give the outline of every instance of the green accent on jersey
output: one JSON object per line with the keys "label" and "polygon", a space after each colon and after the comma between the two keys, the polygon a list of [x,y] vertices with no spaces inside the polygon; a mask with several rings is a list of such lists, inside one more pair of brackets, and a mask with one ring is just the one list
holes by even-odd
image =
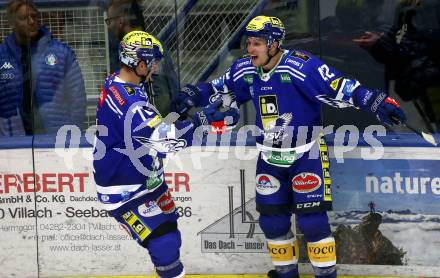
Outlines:
{"label": "green accent on jersey", "polygon": [[163,183],[162,175],[157,175],[157,172],[155,171],[153,171],[151,176],[147,179],[146,186],[149,191],[153,190],[157,187]]}
{"label": "green accent on jersey", "polygon": [[283,83],[291,83],[291,79],[289,75],[290,74],[285,73],[281,73],[280,76],[282,84]]}
{"label": "green accent on jersey", "polygon": [[244,80],[247,84],[251,85],[253,82],[253,76],[251,75],[246,75],[244,76]]}
{"label": "green accent on jersey", "polygon": [[297,159],[297,155],[295,151],[284,152],[278,151],[272,151],[269,156],[268,158],[268,162],[278,165],[292,165],[295,161]]}
{"label": "green accent on jersey", "polygon": [[284,50],[281,57],[275,66],[267,73],[264,72],[262,67],[258,67],[257,66],[256,71],[259,77],[263,80],[267,80],[272,76],[276,69],[283,59],[287,56],[289,52],[286,50]]}

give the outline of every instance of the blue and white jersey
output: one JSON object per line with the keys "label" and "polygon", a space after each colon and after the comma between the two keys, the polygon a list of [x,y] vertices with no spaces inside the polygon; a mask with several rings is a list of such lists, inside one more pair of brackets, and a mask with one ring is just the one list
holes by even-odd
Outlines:
{"label": "blue and white jersey", "polygon": [[94,161],[94,175],[99,199],[107,210],[117,209],[129,201],[135,199],[142,201],[153,199],[155,195],[159,195],[158,189],[164,191],[164,182],[162,160],[167,154],[179,151],[191,144],[194,126],[190,121],[176,122],[172,124],[163,122],[157,110],[150,104],[147,96],[142,86],[138,86],[122,81],[116,73],[107,78],[106,82],[101,91],[97,108],[97,130],[95,138]]}
{"label": "blue and white jersey", "polygon": [[[268,72],[263,72],[262,68],[257,68],[252,65],[251,57],[238,59],[226,72],[223,76],[208,83],[196,84],[204,98],[200,105],[204,105],[217,94],[233,94],[233,98],[238,106],[252,99],[256,112],[256,125],[260,130],[260,134],[257,138],[257,146],[263,149],[278,150],[294,150],[300,152],[306,152],[311,146],[319,134],[312,134],[313,126],[321,126],[321,105],[324,103],[338,108],[355,107],[375,112],[378,104],[386,97],[385,93],[365,89],[358,81],[346,77],[317,58],[307,52],[294,50],[283,50],[282,57],[277,65]],[[218,92],[223,88],[223,92]]]}

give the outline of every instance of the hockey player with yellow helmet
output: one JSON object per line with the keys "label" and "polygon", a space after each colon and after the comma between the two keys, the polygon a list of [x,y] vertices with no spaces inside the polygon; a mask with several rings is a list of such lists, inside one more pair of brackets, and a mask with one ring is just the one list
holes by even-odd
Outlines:
{"label": "hockey player with yellow helmet", "polygon": [[268,248],[275,270],[269,271],[268,276],[274,278],[298,278],[298,246],[291,222],[292,212],[296,215],[297,224],[307,243],[307,253],[314,270],[315,278],[336,278],[336,254],[335,241],[331,233],[327,211],[332,209],[331,185],[327,145],[313,127],[321,126],[321,107],[323,103],[339,108],[354,107],[370,112],[382,122],[388,125],[398,124],[405,121],[405,115],[396,102],[381,91],[365,88],[356,80],[348,78],[316,57],[302,50],[285,50],[281,48],[285,33],[284,25],[279,18],[267,16],[257,16],[250,21],[245,28],[247,56],[234,62],[224,75],[210,82],[186,86],[174,101],[177,113],[188,110],[192,106],[205,106],[215,94],[223,95],[231,94],[234,101],[230,105],[236,108],[248,101],[252,101],[256,109],[257,147],[260,152],[256,169],[256,208],[259,213],[259,224],[266,237]]}
{"label": "hockey player with yellow helmet", "polygon": [[178,214],[172,197],[165,182],[162,158],[171,153],[175,153],[192,144],[193,134],[196,128],[202,124],[209,123],[208,119],[216,110],[216,105],[212,106],[197,114],[192,121],[179,121],[170,123],[173,119],[164,120],[152,104],[144,88],[144,83],[156,69],[163,56],[162,44],[154,37],[143,31],[134,31],[125,35],[120,44],[119,50],[120,70],[108,77],[101,91],[97,108],[97,122],[98,130],[96,134],[93,168],[98,198],[105,210],[121,224],[142,247],[146,248],[160,278],[183,278],[185,273],[180,257],[181,236],[177,224]]}

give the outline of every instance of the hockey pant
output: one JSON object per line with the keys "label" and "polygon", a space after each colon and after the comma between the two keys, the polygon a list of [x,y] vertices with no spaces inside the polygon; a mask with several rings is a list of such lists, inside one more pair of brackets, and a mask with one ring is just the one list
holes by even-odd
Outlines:
{"label": "hockey pant", "polygon": [[309,159],[308,153],[303,154],[293,165],[287,168],[282,168],[268,164],[260,158],[257,163],[256,182],[256,196],[257,210],[260,214],[259,223],[266,237],[270,254],[279,278],[286,278],[299,277],[297,267],[298,257],[298,245],[294,234],[291,230],[291,216],[293,211],[296,215],[298,225],[307,243],[307,252],[317,278],[336,278],[336,258],[335,241],[331,234],[326,211],[331,209],[330,177],[328,173],[328,163],[326,151],[321,145],[316,145],[320,150],[320,155],[318,159]]}
{"label": "hockey pant", "polygon": [[184,267],[180,260],[181,235],[177,226],[177,214],[175,211],[171,213],[164,213],[155,201],[150,201],[145,204],[128,207],[127,211],[118,215],[113,215],[116,219],[125,229],[140,245],[148,250],[150,257],[158,275],[162,278],[180,278],[185,276]]}

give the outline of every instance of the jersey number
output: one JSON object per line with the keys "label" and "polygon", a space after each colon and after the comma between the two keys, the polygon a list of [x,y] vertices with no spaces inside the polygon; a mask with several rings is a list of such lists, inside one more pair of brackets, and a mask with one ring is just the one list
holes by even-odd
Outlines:
{"label": "jersey number", "polygon": [[334,73],[330,73],[330,71],[329,67],[325,64],[324,64],[318,68],[318,70],[320,74],[324,81],[327,81],[335,76],[335,74]]}
{"label": "jersey number", "polygon": [[151,111],[149,111],[146,109],[141,108],[143,107],[137,106],[132,109],[133,114],[134,113],[139,113],[139,114],[144,122],[145,121],[147,120],[147,119],[144,114],[145,113],[149,116],[153,115],[155,113]]}

